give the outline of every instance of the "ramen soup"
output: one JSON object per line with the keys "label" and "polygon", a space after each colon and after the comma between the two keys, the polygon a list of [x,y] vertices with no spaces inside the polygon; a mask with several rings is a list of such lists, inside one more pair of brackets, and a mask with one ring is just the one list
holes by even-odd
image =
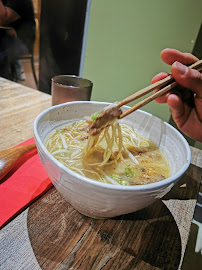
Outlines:
{"label": "ramen soup", "polygon": [[55,158],[71,170],[86,177],[105,183],[117,185],[131,186],[134,185],[142,185],[156,182],[164,179],[170,177],[170,170],[168,162],[160,149],[152,142],[141,135],[136,133],[133,127],[123,124],[119,124],[117,120],[113,125],[106,128],[96,137],[89,136],[88,130],[88,124],[86,120],[78,120],[80,121],[73,122],[59,128],[51,133],[45,141],[45,145],[47,149],[53,156]]}

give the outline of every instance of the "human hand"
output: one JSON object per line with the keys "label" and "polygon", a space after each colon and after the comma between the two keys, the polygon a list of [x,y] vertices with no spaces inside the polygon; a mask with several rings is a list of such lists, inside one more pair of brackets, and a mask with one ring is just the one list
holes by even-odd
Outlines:
{"label": "human hand", "polygon": [[[172,116],[179,129],[185,134],[190,137],[201,142],[202,142],[202,75],[198,70],[190,69],[185,65],[189,65],[199,60],[191,54],[187,53],[183,53],[177,50],[173,49],[164,49],[161,53],[161,59],[166,63],[171,65],[171,71],[172,75],[176,81],[180,85],[175,89],[180,91],[182,97],[189,88],[193,93],[194,105],[193,107],[186,104],[180,96],[171,92],[167,93],[160,97],[155,100],[158,103],[166,103],[169,105]],[[163,72],[158,74],[152,79],[152,83],[160,80],[168,76],[168,74]]]}

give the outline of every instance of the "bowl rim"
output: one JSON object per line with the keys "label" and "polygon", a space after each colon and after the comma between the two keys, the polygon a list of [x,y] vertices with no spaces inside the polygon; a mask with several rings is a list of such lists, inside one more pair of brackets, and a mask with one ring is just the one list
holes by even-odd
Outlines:
{"label": "bowl rim", "polygon": [[[40,146],[45,153],[54,165],[55,165],[61,170],[66,173],[71,175],[82,181],[91,185],[106,189],[112,190],[125,191],[123,190],[130,191],[139,191],[154,190],[164,188],[164,186],[173,185],[176,181],[178,179],[185,173],[189,166],[191,162],[191,151],[189,145],[187,141],[181,133],[170,124],[155,116],[145,111],[138,109],[141,113],[157,118],[161,120],[167,126],[175,131],[181,138],[185,146],[187,154],[187,161],[178,172],[166,179],[153,183],[143,185],[125,186],[119,185],[115,185],[104,183],[88,178],[77,173],[71,170],[67,167],[54,158],[46,148],[43,143],[38,134],[37,129],[38,123],[41,117],[42,117],[50,111],[60,107],[68,106],[72,104],[79,104],[83,103],[88,104],[98,104],[103,105],[113,104],[109,102],[93,101],[74,101],[70,102],[64,103],[57,105],[48,108],[43,111],[35,118],[33,126],[34,136],[35,140]],[[129,108],[129,106],[124,106],[125,108]]]}

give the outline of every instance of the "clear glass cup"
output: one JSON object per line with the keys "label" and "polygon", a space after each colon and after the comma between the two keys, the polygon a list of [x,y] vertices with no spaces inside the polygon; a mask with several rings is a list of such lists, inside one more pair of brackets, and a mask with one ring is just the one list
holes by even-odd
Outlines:
{"label": "clear glass cup", "polygon": [[68,102],[75,101],[90,101],[92,90],[93,84],[90,80],[80,77],[73,75],[59,75],[54,77],[50,80],[52,81],[51,85],[52,105],[55,105]]}

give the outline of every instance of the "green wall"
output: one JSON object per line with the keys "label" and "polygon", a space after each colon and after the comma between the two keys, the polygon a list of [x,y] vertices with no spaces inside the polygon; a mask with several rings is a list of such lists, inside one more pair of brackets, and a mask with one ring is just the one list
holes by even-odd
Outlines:
{"label": "green wall", "polygon": [[[178,49],[185,52],[192,52],[193,47],[201,24],[202,4],[202,0],[155,0],[151,1],[137,0],[92,0],[90,12],[88,31],[87,36],[86,51],[84,59],[83,76],[92,80],[94,84],[92,96],[91,100],[114,102],[120,100],[146,86],[151,84],[151,80],[154,75],[161,71],[169,72],[170,68],[163,63],[160,58],[160,54],[161,50],[168,47]],[[154,102],[142,108],[166,121],[168,121],[170,116],[169,110],[167,104],[159,105]]]}

